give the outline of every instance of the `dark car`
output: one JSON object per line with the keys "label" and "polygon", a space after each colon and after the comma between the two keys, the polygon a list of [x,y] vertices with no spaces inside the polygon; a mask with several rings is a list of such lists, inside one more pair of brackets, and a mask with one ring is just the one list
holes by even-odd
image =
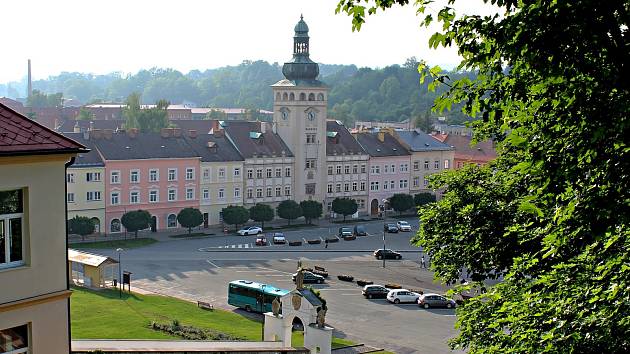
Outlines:
{"label": "dark car", "polygon": [[433,307],[441,307],[452,308],[456,307],[456,302],[441,295],[435,294],[423,294],[418,298],[417,302],[420,307],[427,309]]}
{"label": "dark car", "polygon": [[[306,271],[305,270],[304,275],[303,283],[315,283],[320,284],[324,283],[325,278],[322,276]],[[293,273],[292,278],[293,282],[295,282],[297,274],[298,273]]]}
{"label": "dark car", "polygon": [[388,223],[384,225],[384,231],[388,232],[389,233],[398,233],[399,230],[397,225],[394,223]]}
{"label": "dark car", "polygon": [[341,239],[342,238],[346,236],[352,236],[353,234],[351,228],[347,227],[340,227],[338,231],[338,235]]}
{"label": "dark car", "polygon": [[386,298],[388,293],[389,293],[390,289],[383,287],[385,286],[377,285],[367,285],[363,288],[362,293],[362,295],[367,298],[369,299],[376,298]]}
{"label": "dark car", "polygon": [[358,225],[354,226],[354,235],[357,236],[367,236],[367,232],[364,226],[362,225]]}
{"label": "dark car", "polygon": [[399,253],[389,249],[379,249],[374,251],[374,256],[378,259],[395,259],[399,260],[402,259],[402,255]]}

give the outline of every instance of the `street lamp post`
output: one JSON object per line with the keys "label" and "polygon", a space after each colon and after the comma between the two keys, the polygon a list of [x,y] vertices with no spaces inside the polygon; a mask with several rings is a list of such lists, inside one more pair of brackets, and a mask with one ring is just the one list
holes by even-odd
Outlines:
{"label": "street lamp post", "polygon": [[121,257],[121,252],[124,250],[121,248],[117,248],[116,250],[118,254],[118,259],[119,277],[119,298],[122,298],[122,276]]}
{"label": "street lamp post", "polygon": [[264,328],[265,318],[264,311],[265,289],[266,285],[264,284],[260,287],[262,288],[261,299],[261,313],[263,316],[262,320],[261,333],[261,341],[264,341]]}
{"label": "street lamp post", "polygon": [[385,268],[385,250],[386,246],[385,239],[385,225],[387,224],[384,224],[382,237],[383,243],[382,258],[383,264],[382,262],[382,267]]}

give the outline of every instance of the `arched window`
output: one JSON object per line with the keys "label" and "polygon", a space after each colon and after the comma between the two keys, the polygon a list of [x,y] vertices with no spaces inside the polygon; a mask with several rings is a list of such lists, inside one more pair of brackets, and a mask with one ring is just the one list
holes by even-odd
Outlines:
{"label": "arched window", "polygon": [[302,92],[299,97],[300,97],[300,101],[305,101],[306,99],[306,94]]}
{"label": "arched window", "polygon": [[175,214],[169,214],[167,218],[167,226],[168,228],[172,228],[177,227],[177,218]]}
{"label": "arched window", "polygon": [[281,94],[278,92],[276,95],[276,101],[280,101],[281,99]]}
{"label": "arched window", "polygon": [[321,93],[319,93],[317,97],[318,102],[319,101],[323,101],[324,99],[324,95]]}
{"label": "arched window", "polygon": [[288,99],[288,95],[285,91],[285,93],[283,93],[282,99],[283,101],[287,101]]}
{"label": "arched window", "polygon": [[112,233],[116,233],[121,232],[121,224],[119,219],[112,219],[110,225],[110,232]]}
{"label": "arched window", "polygon": [[309,102],[310,101],[314,101],[315,100],[315,96],[314,93],[310,93],[308,97]]}
{"label": "arched window", "polygon": [[289,101],[293,101],[295,100],[295,96],[294,93],[290,93],[289,97]]}
{"label": "arched window", "polygon": [[99,233],[100,231],[100,220],[98,218],[94,217],[90,219],[94,225],[95,229],[94,230],[95,233]]}

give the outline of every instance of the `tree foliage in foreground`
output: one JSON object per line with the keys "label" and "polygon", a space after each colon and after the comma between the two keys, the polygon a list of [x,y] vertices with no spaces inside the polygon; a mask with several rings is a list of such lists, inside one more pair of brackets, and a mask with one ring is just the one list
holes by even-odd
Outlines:
{"label": "tree foliage in foreground", "polygon": [[265,229],[264,228],[264,223],[267,222],[272,221],[275,215],[274,213],[274,209],[270,206],[266,204],[258,203],[249,209],[250,219],[257,222],[261,222],[261,228]]}
{"label": "tree foliage in foreground", "polygon": [[311,224],[313,219],[317,219],[321,217],[323,213],[323,208],[322,204],[316,201],[312,200],[304,200],[299,203],[303,213],[303,215],[307,224]]}
{"label": "tree foliage in foreground", "polygon": [[83,241],[86,235],[89,235],[95,232],[95,225],[92,219],[88,217],[76,215],[73,218],[68,220],[68,229],[69,233],[73,234],[77,234],[81,236]]}
{"label": "tree foliage in foreground", "polygon": [[[609,353],[630,351],[630,204],[628,128],[630,112],[628,23],[630,11],[627,1],[527,1],[501,0],[483,1],[500,7],[501,14],[486,16],[459,16],[448,6],[435,13],[428,0],[414,2],[423,16],[423,26],[439,20],[441,30],[428,40],[431,47],[457,45],[462,61],[457,69],[477,71],[477,78],[453,80],[438,67],[418,66],[431,89],[447,87],[448,91],[436,100],[434,108],[441,111],[461,102],[464,113],[481,117],[474,125],[477,140],[491,138],[496,141],[499,155],[494,163],[483,167],[469,166],[461,170],[448,172],[432,180],[432,188],[447,188],[442,200],[420,208],[421,227],[414,242],[430,255],[436,276],[444,281],[454,283],[470,272],[475,282],[457,288],[480,287],[484,280],[502,277],[498,283],[457,309],[458,336],[450,342],[452,347],[475,353]],[[409,0],[341,0],[337,9],[353,17],[353,29],[360,29],[365,15],[388,9],[395,4],[407,5]]]}
{"label": "tree foliage in foreground", "polygon": [[331,207],[334,213],[343,215],[343,221],[345,222],[347,216],[356,213],[358,209],[358,206],[355,200],[348,198],[342,198],[338,197],[333,200]]}
{"label": "tree foliage in foreground", "polygon": [[292,200],[285,200],[280,202],[276,208],[277,215],[281,218],[288,220],[288,224],[290,226],[291,220],[299,218],[302,214],[302,210],[299,204]]}
{"label": "tree foliage in foreground", "polygon": [[222,214],[223,220],[226,224],[231,225],[235,225],[235,228],[238,228],[238,225],[246,223],[250,219],[250,214],[248,209],[242,206],[229,206],[222,209]]}
{"label": "tree foliage in foreground", "polygon": [[151,221],[151,215],[148,211],[144,210],[138,210],[134,211],[129,211],[124,214],[121,219],[121,222],[127,231],[133,232],[136,239],[138,235],[138,231],[143,230],[149,228]]}
{"label": "tree foliage in foreground", "polygon": [[389,202],[392,209],[396,211],[400,214],[403,212],[408,210],[414,207],[414,199],[411,195],[404,193],[396,193],[389,198]]}
{"label": "tree foliage in foreground", "polygon": [[188,207],[190,208],[185,208],[181,210],[177,215],[177,222],[184,227],[188,229],[189,236],[190,235],[193,227],[199,226],[203,223],[204,219],[203,220],[203,215],[199,209]]}

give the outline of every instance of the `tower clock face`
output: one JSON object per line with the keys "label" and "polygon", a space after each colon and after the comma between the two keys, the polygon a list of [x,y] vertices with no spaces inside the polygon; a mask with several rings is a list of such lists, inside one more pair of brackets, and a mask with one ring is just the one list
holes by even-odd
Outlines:
{"label": "tower clock face", "polygon": [[310,121],[313,121],[315,118],[315,114],[312,110],[311,112],[309,112],[307,116]]}

